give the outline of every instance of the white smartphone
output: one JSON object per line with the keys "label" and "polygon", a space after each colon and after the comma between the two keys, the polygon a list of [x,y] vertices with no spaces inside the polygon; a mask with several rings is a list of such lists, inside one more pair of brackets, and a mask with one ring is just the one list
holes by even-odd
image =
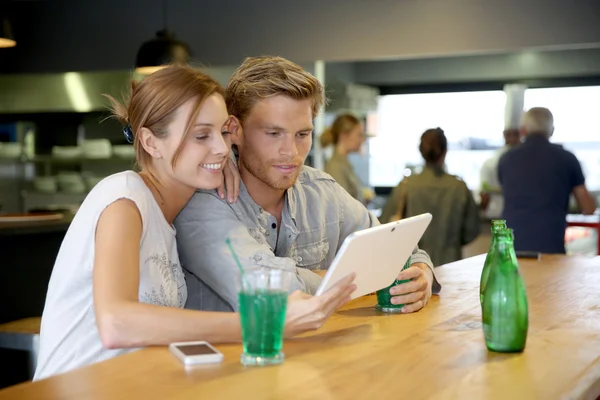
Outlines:
{"label": "white smartphone", "polygon": [[185,342],[171,343],[169,346],[170,351],[185,365],[191,365],[213,363],[221,363],[224,357],[223,354],[216,349],[206,341],[197,341],[195,342]]}

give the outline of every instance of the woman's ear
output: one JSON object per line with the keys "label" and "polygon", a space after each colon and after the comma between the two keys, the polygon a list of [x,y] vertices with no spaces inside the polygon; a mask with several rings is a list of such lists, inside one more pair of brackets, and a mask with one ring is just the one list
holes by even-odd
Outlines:
{"label": "woman's ear", "polygon": [[151,157],[159,159],[163,157],[162,156],[157,143],[158,140],[151,130],[147,128],[142,128],[139,134],[141,144],[145,150]]}

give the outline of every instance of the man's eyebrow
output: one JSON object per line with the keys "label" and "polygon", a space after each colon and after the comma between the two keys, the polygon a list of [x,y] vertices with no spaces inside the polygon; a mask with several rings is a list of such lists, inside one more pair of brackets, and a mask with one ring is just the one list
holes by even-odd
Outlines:
{"label": "man's eyebrow", "polygon": [[[260,127],[261,130],[278,131],[278,132],[285,131],[286,131],[286,129],[277,125],[265,125]],[[314,127],[313,126],[309,126],[299,130],[296,132],[304,132],[313,131]]]}
{"label": "man's eyebrow", "polygon": [[261,126],[260,129],[266,130],[281,131],[285,131],[285,128],[275,125],[263,125],[265,126]]}

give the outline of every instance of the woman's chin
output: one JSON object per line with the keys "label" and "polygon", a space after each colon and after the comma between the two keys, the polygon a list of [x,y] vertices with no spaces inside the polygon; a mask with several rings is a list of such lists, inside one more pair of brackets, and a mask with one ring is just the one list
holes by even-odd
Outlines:
{"label": "woman's chin", "polygon": [[209,177],[208,179],[205,177],[200,177],[196,179],[195,186],[197,189],[202,190],[212,190],[216,189],[222,185],[223,183],[223,177],[221,176],[219,177]]}

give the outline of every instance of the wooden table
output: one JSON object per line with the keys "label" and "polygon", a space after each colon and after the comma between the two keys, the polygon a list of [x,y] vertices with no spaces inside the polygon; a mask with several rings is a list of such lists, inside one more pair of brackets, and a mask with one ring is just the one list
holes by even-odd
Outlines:
{"label": "wooden table", "polygon": [[499,354],[486,351],[482,335],[478,289],[480,270],[485,258],[479,256],[438,268],[436,273],[444,286],[440,297],[434,297],[426,309],[411,315],[381,315],[374,312],[375,296],[357,299],[335,315],[322,330],[284,343],[286,360],[282,366],[259,368],[242,367],[239,362],[241,347],[237,345],[217,346],[226,356],[221,365],[207,365],[186,370],[165,348],[148,348],[38,382],[19,385],[0,392],[0,399],[179,399],[371,399],[425,398],[446,399],[595,399],[600,393],[600,258],[543,256],[541,261],[520,260],[521,270],[527,285],[530,309],[530,328],[526,350],[521,354]]}

